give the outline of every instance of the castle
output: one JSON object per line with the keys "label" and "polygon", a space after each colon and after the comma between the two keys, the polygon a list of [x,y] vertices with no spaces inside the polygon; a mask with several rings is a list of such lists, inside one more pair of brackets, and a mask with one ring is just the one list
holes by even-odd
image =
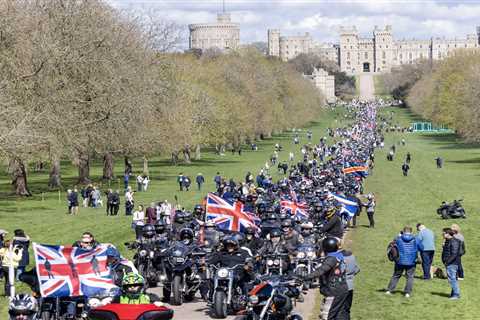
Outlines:
{"label": "castle", "polygon": [[240,44],[240,25],[231,21],[231,17],[229,13],[223,12],[217,15],[217,23],[206,23],[190,24],[189,27],[190,34],[189,41],[189,49],[197,49],[206,50],[212,48],[216,48],[222,50],[237,49]]}
{"label": "castle", "polygon": [[391,26],[387,26],[383,29],[375,27],[372,37],[366,38],[360,37],[356,27],[340,27],[340,39],[339,44],[324,44],[315,42],[310,35],[282,37],[279,30],[275,29],[268,30],[268,55],[280,57],[283,61],[287,61],[302,53],[313,53],[339,64],[340,70],[350,74],[354,74],[362,72],[389,72],[393,67],[405,64],[410,64],[419,59],[434,60],[442,59],[451,55],[458,50],[480,48],[480,27],[477,27],[477,33],[468,35],[464,38],[458,39],[432,38],[428,40],[394,40]]}

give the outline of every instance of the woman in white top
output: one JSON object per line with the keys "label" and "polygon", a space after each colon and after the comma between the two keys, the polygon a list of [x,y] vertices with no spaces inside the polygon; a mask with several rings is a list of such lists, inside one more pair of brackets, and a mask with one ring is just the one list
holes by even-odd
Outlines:
{"label": "woman in white top", "polygon": [[134,194],[130,186],[129,186],[125,194],[125,201],[126,215],[131,215],[134,207]]}
{"label": "woman in white top", "polygon": [[138,208],[133,214],[132,228],[136,229],[135,230],[136,238],[137,240],[141,238],[143,226],[145,225],[145,214],[144,209],[142,205],[139,205]]}

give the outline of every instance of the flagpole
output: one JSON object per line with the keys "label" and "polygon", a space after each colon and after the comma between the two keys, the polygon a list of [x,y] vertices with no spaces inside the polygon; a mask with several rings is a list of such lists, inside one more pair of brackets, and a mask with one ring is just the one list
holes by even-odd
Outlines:
{"label": "flagpole", "polygon": [[8,256],[10,262],[9,271],[8,269],[9,274],[8,279],[10,286],[10,296],[12,299],[15,295],[15,282],[14,284],[15,276],[15,272],[13,264],[13,242],[11,242],[9,247]]}

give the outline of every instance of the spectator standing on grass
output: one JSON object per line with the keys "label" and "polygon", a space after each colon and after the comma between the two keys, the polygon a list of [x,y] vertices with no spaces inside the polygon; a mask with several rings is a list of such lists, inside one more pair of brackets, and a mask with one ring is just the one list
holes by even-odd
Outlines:
{"label": "spectator standing on grass", "polygon": [[217,191],[219,189],[222,182],[222,178],[220,174],[220,172],[217,172],[213,180],[216,186]]}
{"label": "spectator standing on grass", "polygon": [[20,274],[24,272],[26,268],[29,264],[29,251],[30,240],[29,236],[25,234],[24,230],[20,229],[16,229],[15,231],[14,229],[13,246],[16,247],[21,248],[22,250],[21,260],[18,263],[17,275],[17,279]]}
{"label": "spectator standing on grass", "polygon": [[97,208],[100,206],[101,194],[100,190],[95,186],[93,186],[93,189],[91,194],[92,202],[92,207]]}
{"label": "spectator standing on grass", "polygon": [[402,167],[403,176],[406,176],[404,177],[408,176],[408,172],[410,169],[409,163],[408,165],[405,161],[405,164],[404,162],[402,166],[401,169]]}
{"label": "spectator standing on grass", "polygon": [[[460,226],[456,224],[451,224],[451,228],[454,232],[454,238],[455,238],[461,241],[463,250],[462,256],[465,252],[465,239],[463,235],[462,233],[461,235],[461,230]],[[461,259],[461,255],[459,258],[458,267],[457,279],[461,281],[464,280],[464,271]]]}
{"label": "spectator standing on grass", "polygon": [[107,196],[106,213],[107,217],[109,215],[113,215],[113,193],[112,189],[108,189],[106,196]]}
{"label": "spectator standing on grass", "polygon": [[440,157],[436,157],[438,158],[435,158],[437,168],[439,169],[442,168],[443,164],[443,159]]}
{"label": "spectator standing on grass", "polygon": [[145,214],[144,209],[142,205],[139,205],[138,208],[133,214],[132,228],[135,230],[136,238],[137,240],[141,238],[143,226],[145,225]]}
{"label": "spectator standing on grass", "polygon": [[455,233],[451,228],[443,228],[443,236],[445,241],[443,246],[442,255],[442,261],[446,268],[447,276],[451,289],[450,299],[455,300],[460,298],[460,290],[457,278],[458,266],[460,261],[462,246],[462,242],[458,239],[454,237]]}
{"label": "spectator standing on grass", "polygon": [[132,213],[134,206],[134,193],[129,185],[125,194],[125,203],[126,215],[132,215]]}
{"label": "spectator standing on grass", "polygon": [[177,176],[177,182],[179,186],[179,191],[183,191],[184,182],[184,178],[185,178],[182,172]]}
{"label": "spectator standing on grass", "polygon": [[157,221],[156,206],[154,202],[151,202],[150,206],[148,208],[147,206],[146,212],[147,224],[150,224],[155,225],[156,221]]}
{"label": "spectator standing on grass", "polygon": [[410,164],[411,160],[411,156],[410,152],[407,152],[406,159],[405,158],[405,163]]}
{"label": "spectator standing on grass", "polygon": [[198,173],[196,179],[196,180],[198,191],[201,191],[201,188],[204,183],[205,183],[205,179],[203,175],[201,174],[203,173]]}
{"label": "spectator standing on grass", "polygon": [[10,254],[10,240],[5,241],[3,246],[0,250],[0,258],[3,276],[4,276],[4,296],[10,296],[10,284],[9,269],[12,265],[16,273],[17,269],[22,258],[23,252],[22,248],[17,246],[13,246],[12,252]]}
{"label": "spectator standing on grass", "polygon": [[129,185],[129,179],[130,177],[128,172],[125,172],[123,178],[124,184],[124,188],[126,191]]}
{"label": "spectator standing on grass", "polygon": [[352,252],[341,248],[342,242],[340,242],[340,252],[344,258],[345,266],[346,280],[349,292],[348,291],[347,301],[344,312],[344,317],[340,319],[350,319],[350,312],[353,301],[354,285],[354,279],[356,275],[360,272],[360,268],[357,263],[356,259]]}
{"label": "spectator standing on grass", "polygon": [[412,293],[418,248],[416,240],[412,232],[412,227],[405,226],[403,230],[403,231],[395,240],[395,244],[398,249],[399,256],[394,265],[394,272],[388,285],[386,294],[390,295],[393,290],[395,290],[399,280],[405,272],[407,278],[404,293],[406,298],[409,298]]}
{"label": "spectator standing on grass", "polygon": [[148,175],[144,175],[143,178],[142,185],[143,183],[143,191],[147,191],[148,189],[148,185],[149,187],[150,180]]}
{"label": "spectator standing on grass", "polygon": [[433,261],[435,250],[435,239],[433,231],[425,227],[422,223],[417,223],[417,229],[418,233],[416,237],[418,244],[422,264],[423,274],[423,280],[430,280],[431,276],[430,272]]}
{"label": "spectator standing on grass", "polygon": [[144,179],[142,175],[140,174],[139,174],[136,179],[137,185],[137,191],[139,192],[143,191],[143,179]]}
{"label": "spectator standing on grass", "polygon": [[369,228],[374,228],[375,226],[375,222],[374,217],[376,204],[374,195],[370,193],[367,196],[367,198],[368,202],[363,204],[364,207],[366,207],[367,216],[369,221]]}
{"label": "spectator standing on grass", "polygon": [[116,190],[113,194],[112,201],[113,211],[113,215],[117,215],[119,210],[120,204],[120,194],[119,190]]}

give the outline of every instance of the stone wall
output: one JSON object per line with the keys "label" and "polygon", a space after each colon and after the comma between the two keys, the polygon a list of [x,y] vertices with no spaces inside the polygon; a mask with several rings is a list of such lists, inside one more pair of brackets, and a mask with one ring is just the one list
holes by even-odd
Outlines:
{"label": "stone wall", "polygon": [[323,69],[319,68],[315,68],[312,75],[304,75],[305,78],[310,80],[321,92],[325,97],[328,103],[333,103],[336,101],[335,90],[335,80],[333,75],[329,75],[328,72]]}

